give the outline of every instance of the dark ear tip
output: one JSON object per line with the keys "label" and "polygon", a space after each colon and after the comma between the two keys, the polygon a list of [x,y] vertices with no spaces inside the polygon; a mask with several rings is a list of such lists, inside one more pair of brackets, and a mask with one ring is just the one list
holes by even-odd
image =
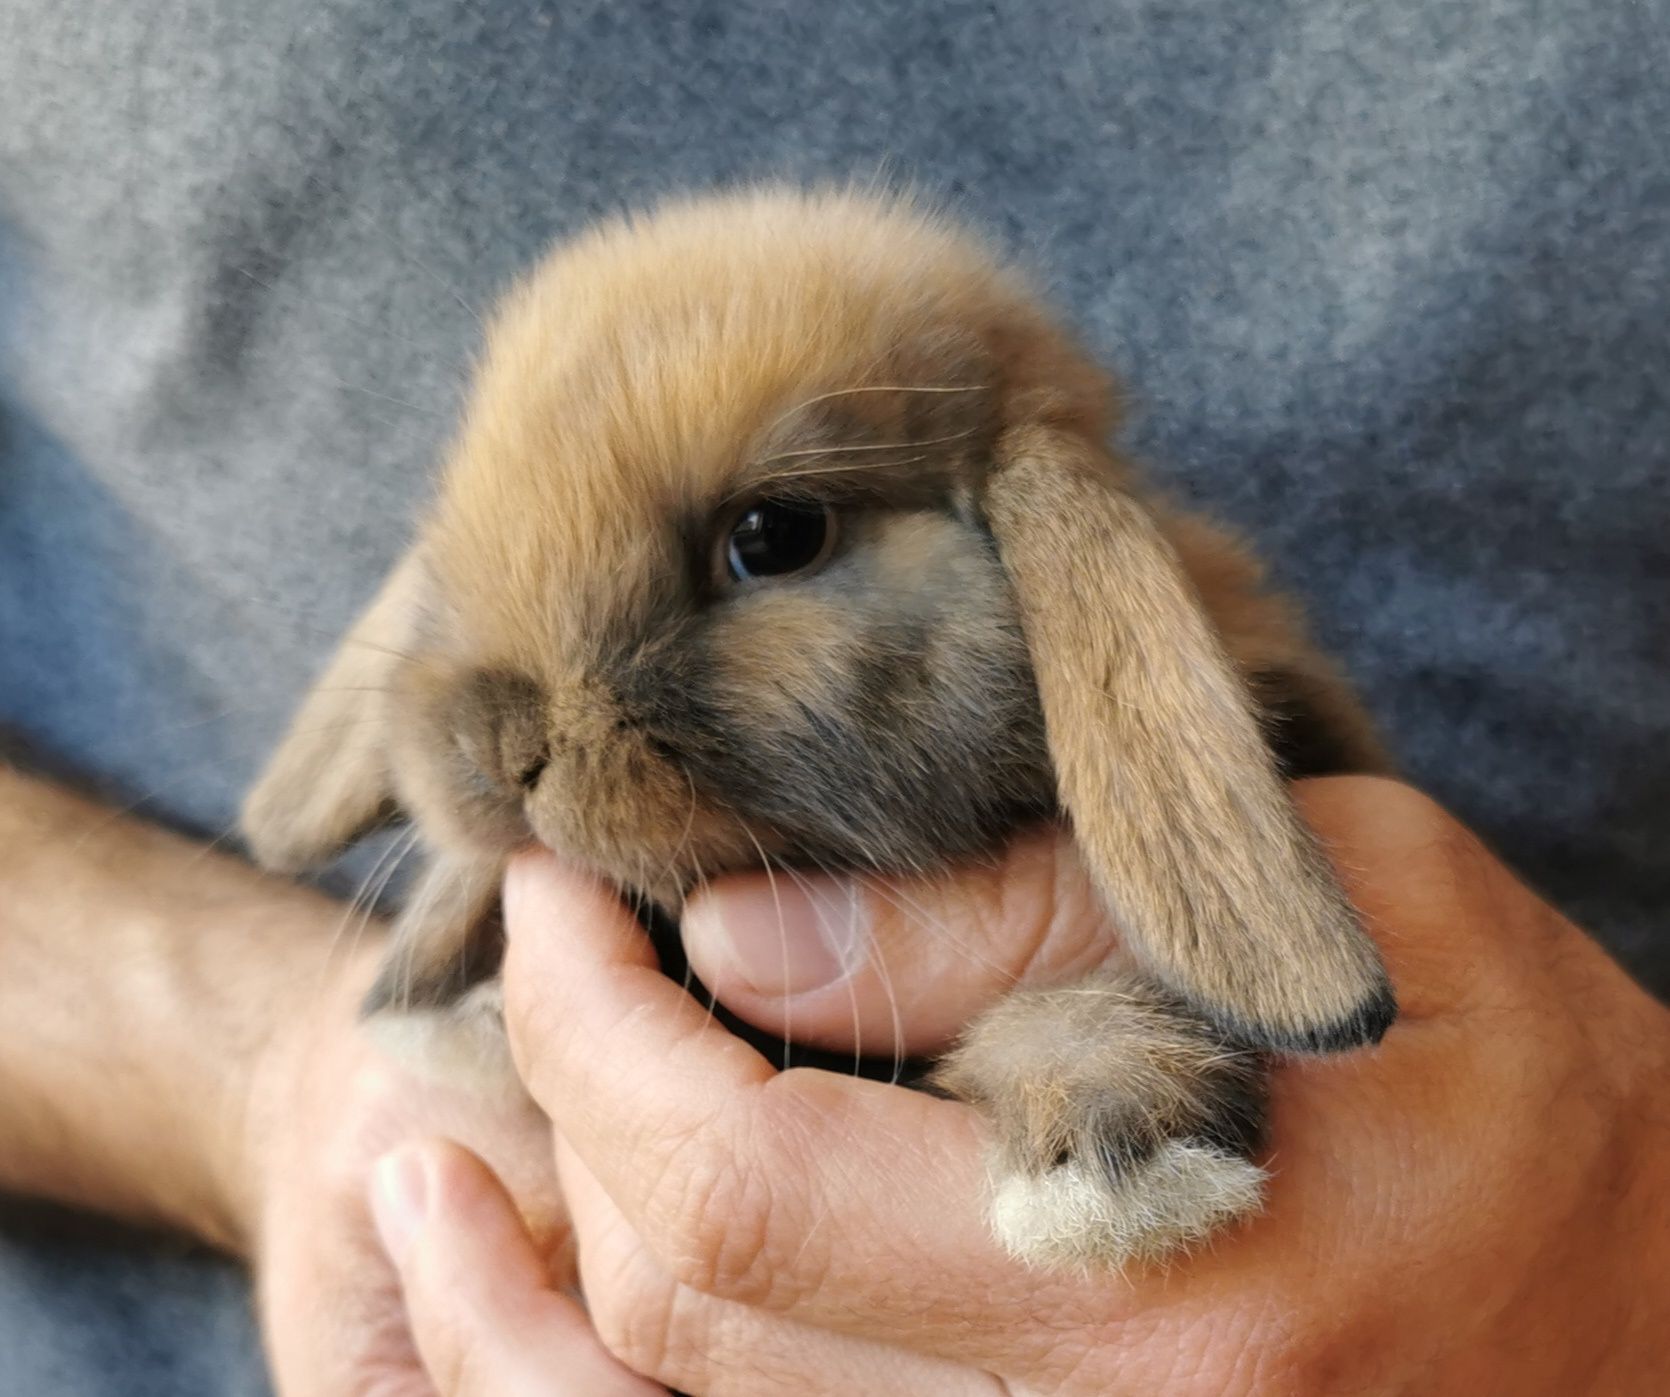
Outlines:
{"label": "dark ear tip", "polygon": [[1298,1050],[1316,1053],[1338,1052],[1379,1043],[1397,1018],[1398,1006],[1395,994],[1389,982],[1382,981],[1373,994],[1367,998],[1348,1016],[1332,1024],[1318,1029],[1303,1037]]}
{"label": "dark ear tip", "polygon": [[1382,979],[1375,989],[1348,1015],[1329,1023],[1297,1029],[1274,1029],[1266,1026],[1253,1029],[1231,1022],[1221,1024],[1233,1038],[1249,1045],[1281,1053],[1316,1055],[1336,1053],[1377,1044],[1396,1020],[1398,1013],[1396,996],[1389,982]]}

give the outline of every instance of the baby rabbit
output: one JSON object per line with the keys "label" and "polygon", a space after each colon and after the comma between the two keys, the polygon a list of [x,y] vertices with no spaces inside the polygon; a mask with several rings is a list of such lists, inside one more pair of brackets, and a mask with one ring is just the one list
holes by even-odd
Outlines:
{"label": "baby rabbit", "polygon": [[904,197],[771,189],[690,200],[602,225],[560,249],[503,303],[435,504],[415,543],[330,664],[244,808],[244,827],[257,860],[278,871],[319,863],[395,812],[417,823],[428,857],[367,1008],[376,1015],[447,1010],[496,973],[499,879],[510,852],[533,840],[672,913],[701,877],[768,864],[896,873],[938,868],[994,849],[1022,826],[1062,818],[1125,940],[1125,958],[1074,985],[1017,992],[969,1028],[936,1077],[992,1121],[995,1229],[1014,1253],[1042,1264],[1111,1264],[1159,1256],[1258,1206],[1264,1051],[1325,1053],[1379,1040],[1397,1011],[1382,965],[1289,800],[1282,775],[1379,767],[1381,753],[1356,703],[1236,542],[1153,497],[1110,445],[1111,385],[1018,281],[972,241]]}

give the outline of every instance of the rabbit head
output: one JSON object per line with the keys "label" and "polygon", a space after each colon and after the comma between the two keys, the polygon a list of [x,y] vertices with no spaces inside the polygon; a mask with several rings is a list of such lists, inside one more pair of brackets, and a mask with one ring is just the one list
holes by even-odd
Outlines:
{"label": "rabbit head", "polygon": [[535,839],[602,876],[671,908],[697,879],[764,862],[891,871],[933,868],[991,847],[1025,823],[1061,815],[1144,968],[1215,1022],[1260,1045],[1323,1049],[1378,1037],[1394,1011],[1379,961],[1287,800],[1267,718],[1350,764],[1371,764],[1375,749],[1350,700],[1235,544],[1149,497],[1108,444],[1115,404],[1108,380],[987,252],[908,200],[845,192],[761,191],[687,202],[602,226],[561,249],[507,298],[494,324],[458,438],[421,534],[320,682],[246,807],[245,825],[260,860],[287,870],[320,860],[396,810],[416,822],[436,859],[400,930],[406,960],[381,1000],[440,1001],[479,973],[465,943],[490,938],[498,871],[512,850]]}

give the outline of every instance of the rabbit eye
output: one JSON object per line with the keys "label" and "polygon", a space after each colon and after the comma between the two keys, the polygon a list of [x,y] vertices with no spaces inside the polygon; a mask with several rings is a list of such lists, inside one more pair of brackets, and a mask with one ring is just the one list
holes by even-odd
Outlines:
{"label": "rabbit eye", "polygon": [[834,514],[826,504],[765,498],[748,506],[732,522],[725,543],[725,561],[730,577],[738,581],[779,578],[808,571],[828,559],[836,535]]}

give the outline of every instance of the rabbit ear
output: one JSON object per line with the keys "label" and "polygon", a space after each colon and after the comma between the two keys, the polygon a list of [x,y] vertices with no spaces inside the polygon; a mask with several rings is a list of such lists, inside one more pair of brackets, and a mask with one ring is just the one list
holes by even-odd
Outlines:
{"label": "rabbit ear", "polygon": [[388,682],[414,629],[422,584],[422,565],[414,552],[401,561],[347,636],[291,722],[289,730],[243,804],[240,824],[255,861],[272,871],[293,872],[324,862],[395,814],[395,800],[387,753],[386,699]]}
{"label": "rabbit ear", "polygon": [[1153,975],[1234,1035],[1254,1045],[1321,1052],[1377,1040],[1395,1016],[1395,1002],[1379,957],[1286,794],[1245,684],[1238,675],[1181,565],[1144,506],[1122,489],[1113,459],[1077,435],[1025,425],[1004,433],[983,492],[983,510],[1016,593],[1033,664],[1061,799],[1085,861],[1137,958]]}

